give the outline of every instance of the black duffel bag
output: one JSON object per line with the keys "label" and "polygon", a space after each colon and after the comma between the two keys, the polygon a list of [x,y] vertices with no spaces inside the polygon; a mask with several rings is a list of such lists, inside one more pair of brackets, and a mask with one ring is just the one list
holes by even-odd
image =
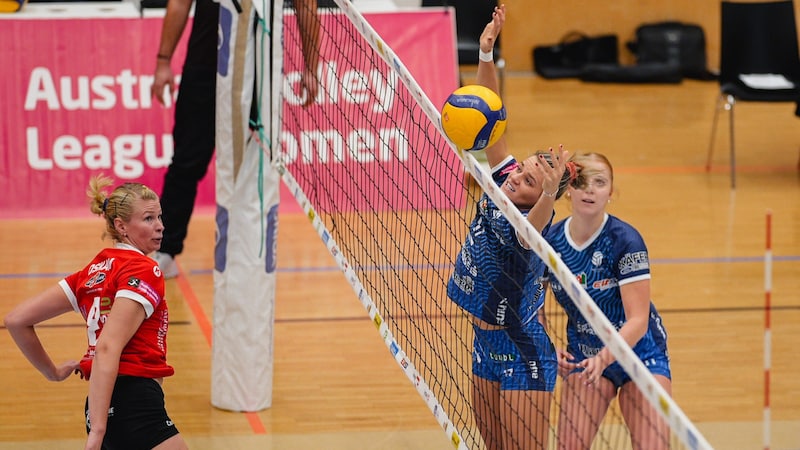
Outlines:
{"label": "black duffel bag", "polygon": [[631,65],[609,64],[587,64],[583,69],[579,77],[582,81],[606,83],[657,83],[674,84],[681,83],[683,78],[680,68],[676,65],[669,63],[654,63],[650,63]]}
{"label": "black duffel bag", "polygon": [[532,52],[534,71],[544,78],[550,79],[579,77],[585,65],[592,63],[618,63],[618,39],[616,35],[610,35],[589,36],[581,32],[573,31],[566,34],[558,44],[534,47]]}
{"label": "black duffel bag", "polygon": [[643,24],[638,26],[635,33],[637,39],[626,43],[627,48],[635,55],[637,64],[641,65],[655,63],[677,65],[684,77],[702,80],[713,80],[717,77],[708,70],[706,56],[706,42],[703,29],[699,25],[674,21]]}

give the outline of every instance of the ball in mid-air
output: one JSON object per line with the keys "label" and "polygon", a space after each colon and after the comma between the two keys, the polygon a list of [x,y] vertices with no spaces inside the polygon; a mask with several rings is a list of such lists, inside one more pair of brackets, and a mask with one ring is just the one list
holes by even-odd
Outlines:
{"label": "ball in mid-air", "polygon": [[448,98],[442,108],[441,114],[442,128],[446,135],[459,149],[471,151],[480,150],[492,145],[502,136],[506,127],[506,111],[502,101],[496,93],[487,87],[479,85],[466,85],[455,90]]}

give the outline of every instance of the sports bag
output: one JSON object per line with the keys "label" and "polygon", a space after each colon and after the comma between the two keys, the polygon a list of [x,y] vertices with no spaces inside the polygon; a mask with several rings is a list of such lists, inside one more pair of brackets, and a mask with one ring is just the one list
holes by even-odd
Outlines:
{"label": "sports bag", "polygon": [[557,44],[534,47],[532,53],[534,71],[541,76],[548,79],[578,77],[586,64],[593,63],[618,63],[618,39],[616,35],[607,35],[589,36],[579,31],[571,31],[564,35]]}
{"label": "sports bag", "polygon": [[699,25],[672,21],[643,24],[637,27],[635,34],[635,41],[626,42],[627,48],[634,54],[638,65],[653,63],[669,64],[676,65],[684,77],[702,80],[712,80],[716,78],[707,68],[706,51],[706,42],[703,29]]}
{"label": "sports bag", "polygon": [[654,83],[677,84],[682,82],[683,77],[678,67],[673,64],[663,63],[647,63],[645,64],[626,65],[614,64],[589,64],[584,67],[579,78],[582,81],[588,82],[611,83],[636,83],[640,84],[649,83]]}

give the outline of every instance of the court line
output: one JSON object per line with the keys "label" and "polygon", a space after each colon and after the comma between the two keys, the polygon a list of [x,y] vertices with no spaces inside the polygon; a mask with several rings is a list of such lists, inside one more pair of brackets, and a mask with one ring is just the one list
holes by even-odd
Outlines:
{"label": "court line", "polygon": [[[634,175],[647,174],[688,174],[707,173],[706,166],[667,166],[629,166],[615,167],[614,171],[619,174],[630,174]],[[756,165],[749,165],[741,166],[737,164],[737,173],[761,174],[797,172],[797,168],[792,165],[779,165],[774,166]],[[708,173],[713,174],[728,174],[730,171],[730,165],[721,164],[713,166]]]}
{"label": "court line", "polygon": [[[651,264],[697,264],[720,263],[746,263],[763,262],[765,256],[758,256],[726,257],[664,258],[650,259]],[[0,279],[50,278],[59,279],[71,274],[66,272],[62,273],[48,272],[44,273],[10,273],[0,274]],[[275,271],[279,273],[322,272],[338,272],[342,270],[337,266],[299,267],[278,267]],[[439,269],[453,267],[449,264],[441,264],[437,265],[423,265],[367,266],[363,270],[384,270],[388,268],[403,269]],[[773,256],[773,262],[795,262],[800,261],[800,255],[787,255],[783,256]],[[207,275],[213,273],[213,269],[197,269],[189,272],[190,275]]]}
{"label": "court line", "polygon": [[[659,308],[659,313],[663,315],[668,314],[721,313],[730,312],[751,312],[760,313],[764,311],[764,306],[740,306],[742,307],[698,308]],[[369,318],[361,315],[356,316],[322,317],[275,318],[274,323],[314,323],[347,322],[370,320]],[[85,324],[41,324],[36,327],[51,328],[65,328],[76,327],[85,328]],[[769,308],[773,311],[800,311],[800,305],[788,305],[774,306],[774,305]],[[193,324],[188,321],[178,321],[174,322],[170,321],[170,326],[177,325],[185,326]],[[439,313],[438,315],[426,315],[425,317],[431,318],[436,317],[444,317]],[[564,311],[550,312],[550,314],[563,315]],[[404,317],[394,316],[399,320],[408,320]],[[452,314],[447,317],[457,317],[459,314]],[[0,329],[5,329],[4,325],[0,325]]]}
{"label": "court line", "polygon": [[[697,264],[720,263],[746,263],[763,262],[764,258],[762,254],[761,256],[727,257],[674,258],[650,259],[651,264]],[[445,269],[453,267],[449,264],[402,265],[398,264],[393,266],[386,265],[382,266],[365,266],[359,269],[368,271],[377,270],[384,270],[392,268],[397,270],[416,269]],[[293,267],[277,268],[276,272],[283,273],[322,272],[339,272],[342,270],[337,266],[318,266],[316,267]],[[773,257],[773,262],[791,262],[800,261],[800,255],[789,255],[787,256],[777,256]],[[213,273],[213,269],[201,269],[194,270],[190,273],[200,275]]]}

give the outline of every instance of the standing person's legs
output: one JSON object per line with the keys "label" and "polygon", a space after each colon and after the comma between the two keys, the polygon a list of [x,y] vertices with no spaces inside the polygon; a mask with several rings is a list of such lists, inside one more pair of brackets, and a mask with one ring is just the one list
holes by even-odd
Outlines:
{"label": "standing person's legs", "polygon": [[501,409],[499,383],[495,382],[473,375],[473,411],[478,427],[480,433],[484,441],[487,450],[503,450],[502,439],[503,434],[499,418]]}
{"label": "standing person's legs", "polygon": [[616,394],[616,388],[610,380],[601,376],[597,382],[587,385],[579,372],[573,372],[566,377],[562,386],[560,412],[558,421],[557,446],[559,450],[566,450],[589,449],[609,407],[611,401]]}
{"label": "standing person's legs", "polygon": [[[633,449],[644,450],[670,449],[670,431],[668,425],[657,411],[652,406],[633,382],[629,382],[621,387],[619,398],[620,409],[631,435]],[[659,374],[653,375],[667,393],[671,395],[671,379]]]}
{"label": "standing person's legs", "polygon": [[504,449],[539,450],[548,448],[549,434],[549,421],[552,392],[531,390],[503,390],[501,403],[503,408],[502,422]]}
{"label": "standing person's legs", "polygon": [[[116,380],[109,408],[107,427],[102,448],[117,449],[148,449],[181,450],[187,447],[177,428],[168,415],[165,406],[164,392],[159,382],[153,379],[129,376],[120,376]],[[89,421],[88,396],[84,408],[88,433],[91,427]]]}
{"label": "standing person's legs", "polygon": [[502,450],[502,433],[500,419],[500,375],[496,372],[502,369],[491,357],[490,350],[495,348],[496,333],[504,333],[504,330],[485,330],[473,324],[474,337],[473,342],[472,367],[472,407],[475,420],[487,450]]}
{"label": "standing person's legs", "polygon": [[[162,214],[165,230],[160,253],[173,256],[181,253],[197,195],[198,184],[207,172],[215,147],[215,122],[216,72],[210,68],[198,69],[184,68],[175,111],[175,123],[173,131],[174,143],[174,153],[172,161],[166,173],[161,198]],[[171,275],[162,267],[166,276]]]}

